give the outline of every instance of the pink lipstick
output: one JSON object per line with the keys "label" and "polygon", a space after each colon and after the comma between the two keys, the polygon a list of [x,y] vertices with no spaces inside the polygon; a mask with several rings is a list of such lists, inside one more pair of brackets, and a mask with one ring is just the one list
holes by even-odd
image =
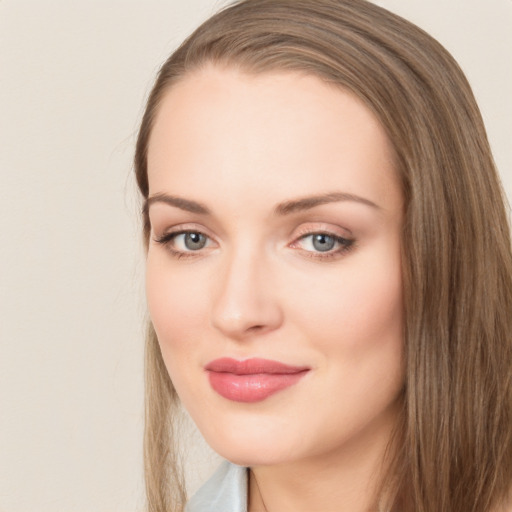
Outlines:
{"label": "pink lipstick", "polygon": [[305,367],[290,366],[279,362],[265,359],[255,358],[240,361],[230,358],[221,358],[210,362],[204,367],[208,374],[210,384],[217,393],[225,398],[233,401],[250,403],[261,401],[278,392],[295,384],[308,373],[309,368]]}

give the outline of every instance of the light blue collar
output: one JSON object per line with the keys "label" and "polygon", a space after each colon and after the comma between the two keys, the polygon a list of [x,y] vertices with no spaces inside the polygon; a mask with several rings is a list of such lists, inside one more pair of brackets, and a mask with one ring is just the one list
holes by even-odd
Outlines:
{"label": "light blue collar", "polygon": [[247,512],[248,490],[248,473],[247,468],[235,465],[225,460],[205,484],[195,493],[187,504],[184,512]]}

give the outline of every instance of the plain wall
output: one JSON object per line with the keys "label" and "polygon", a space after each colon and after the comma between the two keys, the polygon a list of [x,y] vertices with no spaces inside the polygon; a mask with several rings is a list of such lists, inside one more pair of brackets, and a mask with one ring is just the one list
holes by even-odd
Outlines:
{"label": "plain wall", "polygon": [[[139,203],[131,173],[134,141],[145,98],[160,63],[191,29],[225,2],[209,0],[1,0],[0,9],[0,512],[140,512],[143,502],[141,443],[143,422],[143,275],[144,267],[137,216]],[[410,19],[434,35],[453,53],[467,73],[481,107],[508,196],[512,198],[512,57],[512,0],[382,0],[377,3]],[[190,444],[190,488],[194,490],[217,462],[204,448],[195,434]]]}

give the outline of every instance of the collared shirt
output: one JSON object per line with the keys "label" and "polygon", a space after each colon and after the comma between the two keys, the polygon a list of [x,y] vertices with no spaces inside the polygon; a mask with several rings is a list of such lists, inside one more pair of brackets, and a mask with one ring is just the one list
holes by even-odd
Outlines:
{"label": "collared shirt", "polygon": [[187,512],[247,512],[248,490],[248,468],[235,465],[225,460],[206,483],[201,486],[199,490],[195,493],[187,504],[185,510]]}

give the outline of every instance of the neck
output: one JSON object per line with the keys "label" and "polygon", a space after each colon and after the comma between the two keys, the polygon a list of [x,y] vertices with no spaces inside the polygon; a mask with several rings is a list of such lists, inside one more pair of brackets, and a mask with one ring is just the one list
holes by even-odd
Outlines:
{"label": "neck", "polygon": [[327,512],[378,512],[378,498],[387,467],[386,453],[393,429],[394,421],[385,429],[380,428],[378,435],[374,432],[364,432],[356,439],[334,451],[318,456],[278,465],[251,467],[249,485],[249,512],[309,512],[316,510]]}

